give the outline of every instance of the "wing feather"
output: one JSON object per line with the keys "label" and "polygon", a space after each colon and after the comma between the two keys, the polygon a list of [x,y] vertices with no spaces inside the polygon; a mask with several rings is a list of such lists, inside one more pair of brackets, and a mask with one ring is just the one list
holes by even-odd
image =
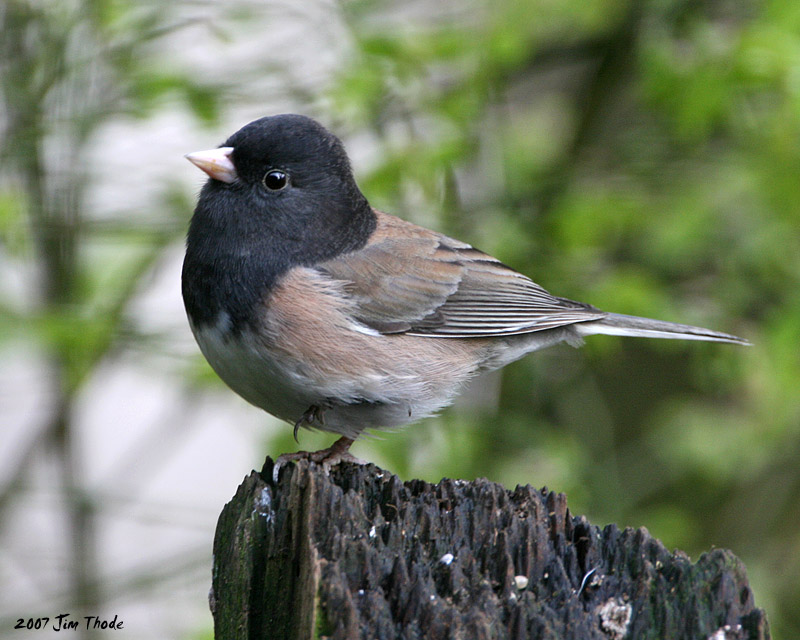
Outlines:
{"label": "wing feather", "polygon": [[379,225],[367,245],[358,251],[340,256],[316,267],[330,277],[344,282],[344,290],[354,299],[355,320],[382,333],[406,333],[411,335],[445,337],[494,337],[534,332],[602,318],[607,314],[585,304],[553,296],[539,285],[492,257],[464,243],[379,212]]}

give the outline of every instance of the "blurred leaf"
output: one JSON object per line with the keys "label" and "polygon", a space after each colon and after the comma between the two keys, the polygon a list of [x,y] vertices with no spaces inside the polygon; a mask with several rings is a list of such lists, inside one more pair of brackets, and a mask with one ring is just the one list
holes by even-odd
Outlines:
{"label": "blurred leaf", "polygon": [[31,249],[30,240],[25,217],[26,207],[23,193],[19,191],[10,189],[1,189],[0,194],[0,244],[11,257],[22,257]]}

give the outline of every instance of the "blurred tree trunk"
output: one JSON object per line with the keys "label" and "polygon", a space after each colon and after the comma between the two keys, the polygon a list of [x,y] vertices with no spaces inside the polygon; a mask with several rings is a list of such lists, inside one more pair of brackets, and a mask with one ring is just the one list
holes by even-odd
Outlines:
{"label": "blurred tree trunk", "polygon": [[216,639],[394,638],[551,638],[556,639],[695,638],[767,640],[769,632],[764,612],[755,607],[743,565],[730,551],[716,550],[702,555],[695,565],[680,551],[671,554],[644,529],[620,531],[614,524],[602,529],[568,513],[565,495],[521,486],[512,492],[482,479],[470,483],[445,479],[435,486],[419,480],[406,482],[373,466],[337,465],[328,476],[319,466],[304,462],[282,469],[278,483],[272,481],[273,463],[269,458],[262,472],[249,475],[221,514],[215,539],[212,602]]}
{"label": "blurred tree trunk", "polygon": [[[80,258],[78,248],[83,219],[82,208],[86,188],[84,168],[86,137],[78,123],[78,118],[96,109],[98,104],[96,69],[90,58],[79,68],[69,68],[70,55],[67,50],[76,35],[80,19],[73,23],[67,13],[60,22],[48,19],[47,12],[21,2],[13,2],[3,11],[0,25],[4,41],[1,58],[5,63],[3,100],[6,107],[4,167],[17,175],[27,208],[30,225],[30,237],[38,268],[38,280],[33,302],[41,316],[51,320],[72,316],[80,301],[77,283]],[[47,381],[52,398],[50,414],[39,436],[21,458],[16,476],[20,476],[37,449],[43,444],[53,452],[57,466],[54,483],[62,494],[68,528],[69,567],[71,602],[80,617],[96,612],[100,604],[96,558],[95,507],[84,491],[75,443],[73,412],[79,370],[85,355],[75,349],[51,348],[47,356]],[[55,128],[60,130],[61,138],[57,144],[46,145]],[[6,504],[16,483],[3,492],[1,504]],[[84,51],[92,46],[92,40],[84,36]],[[94,637],[90,630],[82,630],[82,637]],[[57,109],[63,120],[55,125]]]}
{"label": "blurred tree trunk", "polygon": [[[96,276],[114,265],[86,260],[87,250],[99,231],[85,202],[92,173],[89,160],[89,140],[111,116],[137,111],[149,78],[154,78],[146,46],[183,25],[169,20],[166,5],[115,7],[93,0],[59,3],[14,0],[0,6],[0,197],[17,203],[27,223],[20,253],[34,268],[23,302],[0,300],[0,307],[14,331],[44,354],[44,385],[48,399],[37,431],[5,474],[9,479],[0,486],[0,516],[18,497],[35,459],[44,451],[52,470],[49,479],[59,494],[67,529],[64,607],[69,607],[76,618],[100,613],[105,603],[104,584],[97,557],[97,517],[101,499],[87,486],[77,439],[76,406],[84,384],[121,341],[124,312],[145,273],[152,267],[169,241],[178,235],[177,229],[149,231],[135,222],[106,227],[106,237],[117,241],[117,247],[130,246],[130,232],[134,229],[149,240],[120,277],[104,279]],[[193,85],[177,74],[160,91],[183,90]],[[82,626],[79,633],[82,638],[96,638],[99,632]]]}

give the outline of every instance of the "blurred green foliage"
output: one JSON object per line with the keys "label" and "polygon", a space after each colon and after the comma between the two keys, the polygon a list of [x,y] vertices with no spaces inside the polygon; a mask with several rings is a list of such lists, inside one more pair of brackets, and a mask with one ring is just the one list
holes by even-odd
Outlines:
{"label": "blurred green foliage", "polygon": [[[82,456],[79,405],[88,383],[102,365],[114,362],[127,347],[146,347],[151,338],[132,324],[128,307],[169,246],[183,235],[189,204],[184,198],[180,209],[171,206],[167,179],[159,223],[137,214],[121,198],[115,210],[98,212],[87,203],[98,168],[92,165],[91,150],[103,126],[117,117],[145,118],[166,103],[182,103],[205,125],[218,116],[219,87],[213,86],[201,75],[179,70],[163,59],[158,43],[187,24],[173,5],[152,1],[67,0],[60,2],[9,0],[0,7],[0,264],[9,274],[0,290],[0,348],[23,346],[38,366],[37,388],[30,394],[45,399],[23,442],[13,443],[18,454],[4,470],[0,494],[0,535],[13,536],[14,508],[35,502],[35,462],[43,461],[47,470],[46,485],[53,495],[52,517],[65,551],[58,581],[49,588],[54,600],[35,605],[95,615],[110,598],[99,563],[98,515],[107,505],[87,483]],[[150,573],[125,594],[164,579]],[[52,564],[59,564],[49,547],[41,556]],[[0,615],[5,622],[16,613],[3,610]],[[25,557],[12,557],[11,564],[25,564]],[[43,585],[51,581],[37,574],[34,579]],[[86,628],[80,637],[96,637]]]}

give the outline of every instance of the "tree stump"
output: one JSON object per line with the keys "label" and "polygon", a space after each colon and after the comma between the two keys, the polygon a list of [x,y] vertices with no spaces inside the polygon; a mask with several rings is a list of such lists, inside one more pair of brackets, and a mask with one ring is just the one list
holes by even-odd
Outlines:
{"label": "tree stump", "polygon": [[435,485],[418,480],[405,481],[372,465],[339,464],[326,474],[320,466],[302,461],[282,468],[278,483],[272,481],[273,462],[268,458],[261,473],[251,472],[221,514],[215,538],[211,605],[217,639],[305,640],[315,638],[380,640],[399,639],[546,639],[605,640],[625,638],[739,640],[765,640],[770,636],[764,611],[756,609],[743,564],[729,551],[719,549],[703,554],[694,565],[682,552],[671,553],[644,529],[620,531],[614,524],[601,529],[569,513],[564,495],[519,485],[513,492],[481,478],[473,482],[444,479]]}

